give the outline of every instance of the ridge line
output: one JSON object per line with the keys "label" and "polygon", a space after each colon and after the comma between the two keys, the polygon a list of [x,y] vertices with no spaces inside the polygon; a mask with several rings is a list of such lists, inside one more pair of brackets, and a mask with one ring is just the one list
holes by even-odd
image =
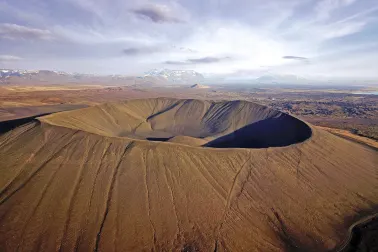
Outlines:
{"label": "ridge line", "polygon": [[101,236],[104,226],[106,220],[109,212],[109,210],[111,203],[114,186],[119,170],[119,168],[123,160],[124,155],[134,146],[134,141],[131,141],[125,148],[122,154],[119,159],[118,163],[114,169],[108,193],[108,195],[105,208],[104,216],[101,223],[100,228],[97,234],[96,239],[94,251],[98,252],[99,245],[100,239],[101,241]]}
{"label": "ridge line", "polygon": [[232,191],[233,193],[236,183],[236,182],[241,172],[246,165],[251,159],[252,158],[251,151],[249,151],[249,156],[245,162],[243,163],[241,167],[238,171],[235,176],[231,187],[228,194],[227,199],[227,200],[224,211],[223,212],[222,218],[219,225],[218,225],[216,238],[214,252],[217,252],[218,248],[218,242],[220,234],[220,232],[222,228],[226,218],[226,215],[230,207],[231,203]]}

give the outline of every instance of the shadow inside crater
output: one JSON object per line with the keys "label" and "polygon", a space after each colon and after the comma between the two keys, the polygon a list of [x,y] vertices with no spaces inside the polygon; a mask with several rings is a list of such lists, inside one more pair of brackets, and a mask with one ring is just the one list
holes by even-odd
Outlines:
{"label": "shadow inside crater", "polygon": [[146,140],[151,141],[165,142],[169,140],[170,139],[172,138],[170,137],[171,138],[156,137],[147,137]]}
{"label": "shadow inside crater", "polygon": [[45,114],[40,114],[28,117],[27,117],[16,119],[5,121],[1,121],[0,124],[0,135],[3,134],[7,133],[7,132],[12,130],[25,124],[27,124],[33,122],[37,122],[39,121],[35,118],[39,117],[51,114],[52,113],[43,113]]}
{"label": "shadow inside crater", "polygon": [[280,147],[286,146],[302,142],[308,139],[312,136],[312,130],[307,124],[295,118],[287,115],[276,118],[268,118],[245,126],[229,134],[220,137],[211,141],[204,145],[204,147],[219,148],[257,148]]}

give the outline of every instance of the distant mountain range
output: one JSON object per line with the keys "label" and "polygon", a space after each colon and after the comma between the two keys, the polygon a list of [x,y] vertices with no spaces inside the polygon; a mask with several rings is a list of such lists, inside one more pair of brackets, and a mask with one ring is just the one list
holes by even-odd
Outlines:
{"label": "distant mountain range", "polygon": [[41,84],[46,83],[50,84],[69,83],[88,83],[108,84],[112,85],[116,84],[121,85],[149,85],[147,86],[164,85],[179,84],[192,85],[200,82],[204,80],[204,77],[199,73],[189,70],[170,70],[166,69],[160,70],[155,69],[147,72],[142,76],[110,75],[97,75],[91,74],[69,73],[59,71],[39,70],[24,70],[0,69],[0,84],[16,84],[20,85],[25,84]]}
{"label": "distant mountain range", "polygon": [[69,83],[88,84],[128,86],[173,86],[180,85],[193,86],[193,88],[201,88],[203,83],[222,84],[241,84],[274,85],[290,85],[313,84],[326,84],[329,82],[318,80],[311,80],[295,75],[271,74],[264,75],[257,78],[238,77],[218,79],[205,78],[202,74],[192,70],[180,70],[158,69],[154,69],[146,72],[140,76],[114,75],[98,75],[92,74],[70,73],[60,71],[40,70],[26,70],[0,69],[0,85],[32,85],[55,84],[65,84]]}
{"label": "distant mountain range", "polygon": [[172,83],[179,84],[192,84],[199,83],[205,80],[204,76],[201,74],[192,70],[171,70],[167,69],[159,70],[155,69],[145,73],[144,77],[154,77],[163,78]]}
{"label": "distant mountain range", "polygon": [[27,84],[31,83],[38,84],[47,83],[51,84],[68,83],[103,83],[107,82],[111,83],[122,80],[123,81],[131,81],[136,78],[134,77],[118,75],[100,76],[90,74],[68,73],[59,71],[41,70],[22,70],[4,69],[0,69],[0,83],[5,84]]}

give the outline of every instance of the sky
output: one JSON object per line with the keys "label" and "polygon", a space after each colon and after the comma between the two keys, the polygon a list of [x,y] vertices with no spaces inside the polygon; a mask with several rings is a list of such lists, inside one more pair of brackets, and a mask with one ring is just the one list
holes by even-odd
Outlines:
{"label": "sky", "polygon": [[195,70],[207,76],[231,79],[236,78],[256,78],[267,74],[284,75],[294,75],[306,78],[330,80],[378,81],[378,0],[163,0],[159,1],[137,0],[0,0],[0,68],[41,69],[86,73],[138,75],[151,69],[170,69]]}

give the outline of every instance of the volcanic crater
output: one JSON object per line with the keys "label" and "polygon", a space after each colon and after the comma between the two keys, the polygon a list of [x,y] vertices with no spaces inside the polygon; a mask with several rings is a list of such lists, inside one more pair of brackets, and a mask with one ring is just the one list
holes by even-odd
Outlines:
{"label": "volcanic crater", "polygon": [[72,128],[111,137],[122,137],[155,141],[165,141],[205,147],[222,148],[263,148],[285,146],[301,142],[311,137],[311,128],[305,123],[291,116],[254,103],[242,101],[223,101],[219,102],[199,100],[180,100],[165,98],[157,99],[134,100],[118,103],[111,103],[76,111],[72,111],[48,116],[41,118],[42,121],[55,125]]}
{"label": "volcanic crater", "polygon": [[338,137],[288,115],[256,104],[243,101],[222,102],[158,98],[112,103],[44,116],[0,135],[0,251],[336,251],[348,239],[348,228],[362,212],[368,214],[377,210],[378,200],[377,151]]}

